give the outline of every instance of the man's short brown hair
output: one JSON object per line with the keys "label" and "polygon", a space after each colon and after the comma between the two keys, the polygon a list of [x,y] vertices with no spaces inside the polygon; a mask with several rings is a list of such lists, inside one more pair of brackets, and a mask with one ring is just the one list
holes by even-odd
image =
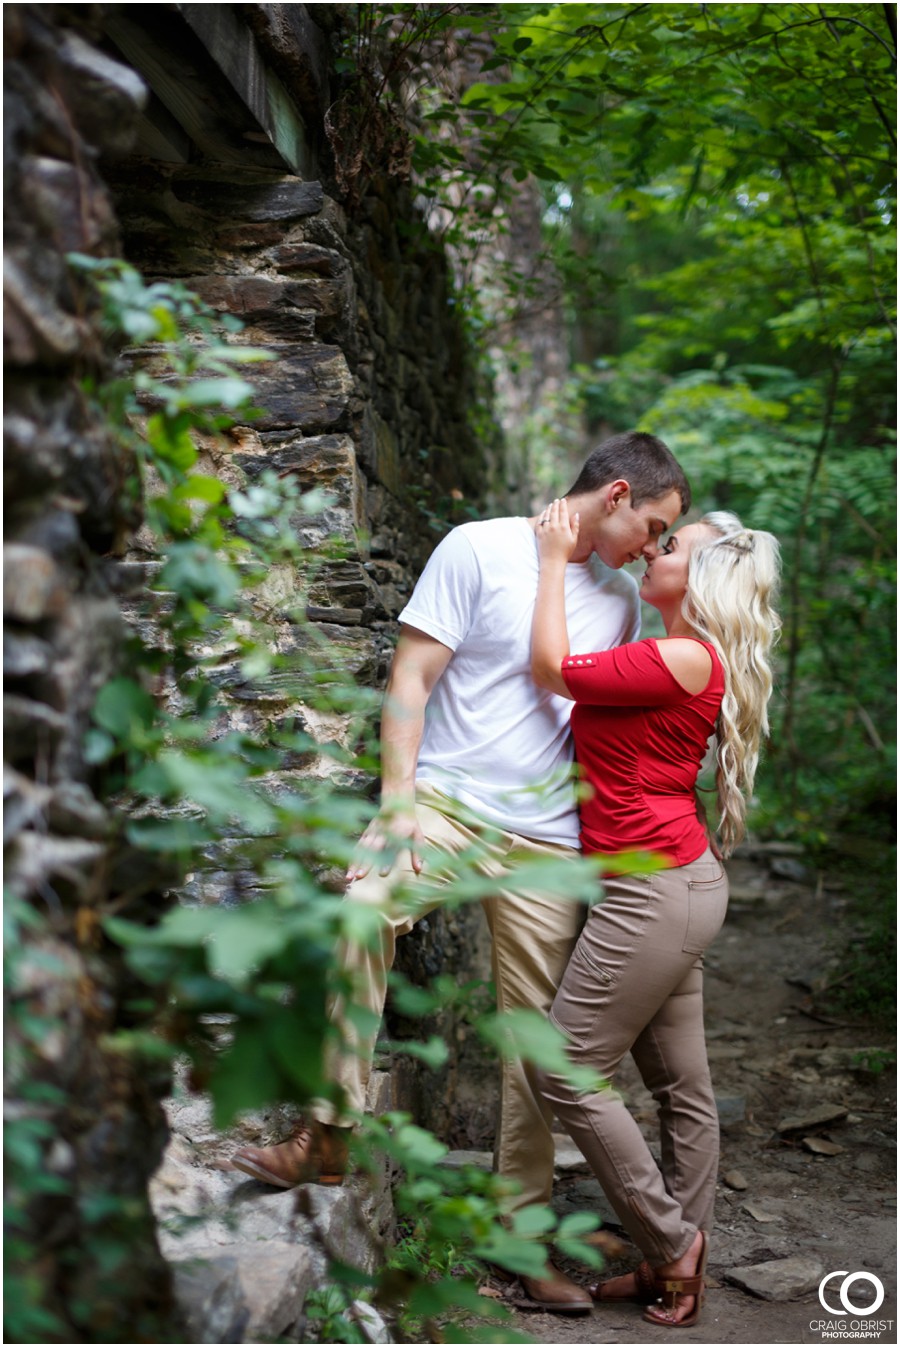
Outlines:
{"label": "man's short brown hair", "polygon": [[567,496],[581,496],[594,492],[616,479],[628,480],[631,490],[631,504],[634,509],[645,502],[658,500],[675,490],[680,496],[683,515],[690,508],[691,490],[685,474],[669,449],[660,439],[648,433],[629,431],[609,437],[591,452]]}

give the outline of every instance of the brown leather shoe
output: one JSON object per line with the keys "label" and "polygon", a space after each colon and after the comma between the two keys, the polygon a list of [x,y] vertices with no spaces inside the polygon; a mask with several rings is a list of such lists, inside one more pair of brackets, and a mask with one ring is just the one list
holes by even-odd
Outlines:
{"label": "brown leather shoe", "polygon": [[231,1158],[232,1167],[248,1174],[262,1182],[285,1189],[309,1182],[330,1185],[342,1184],[347,1169],[348,1157],[348,1140],[352,1129],[335,1127],[315,1123],[310,1127],[303,1127],[293,1136],[284,1141],[265,1148],[247,1147],[238,1150]]}
{"label": "brown leather shoe", "polygon": [[520,1276],[520,1282],[527,1297],[536,1306],[552,1312],[572,1314],[586,1314],[591,1312],[592,1302],[589,1292],[574,1282],[552,1263],[549,1263],[553,1275],[547,1278],[535,1278]]}

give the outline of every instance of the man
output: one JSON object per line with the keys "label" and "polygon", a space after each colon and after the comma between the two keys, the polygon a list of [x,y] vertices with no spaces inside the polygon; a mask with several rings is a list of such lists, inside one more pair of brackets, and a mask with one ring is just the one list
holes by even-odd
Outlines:
{"label": "man", "polygon": [[[584,918],[579,906],[516,886],[515,862],[572,854],[579,844],[568,723],[572,702],[536,688],[530,673],[531,624],[539,567],[534,535],[539,519],[518,517],[464,524],[451,531],[434,552],[399,620],[402,628],[388,683],[382,719],[382,809],[363,837],[348,879],[353,900],[374,904],[383,916],[383,942],[377,950],[348,945],[341,966],[364,991],[356,999],[380,1017],[397,937],[441,903],[444,878],[424,857],[428,845],[452,856],[480,839],[486,848],[482,871],[497,879],[497,895],[482,902],[491,931],[498,1009],[549,1009]],[[631,431],[608,439],[591,454],[567,497],[570,511],[580,513],[579,547],[566,570],[567,619],[573,649],[602,650],[635,639],[640,628],[638,586],[622,565],[655,555],[658,539],[690,505],[690,490],[683,472],[665,445],[653,436]],[[554,1160],[550,1112],[534,1097],[523,1065],[504,1062],[497,1169],[522,1187],[515,1205],[550,1202]],[[281,1188],[307,1181],[340,1182],[346,1165],[346,1120],[324,1106],[313,1109],[314,1125],[275,1147],[241,1149],[233,1159],[235,1166]],[[375,1041],[344,1025],[346,1049],[331,1065],[330,1074],[342,1088],[348,1112],[362,1113]],[[589,1294],[555,1269],[550,1279],[522,1279],[527,1296],[547,1310],[582,1313],[591,1308]],[[392,909],[391,892],[414,875],[430,892],[412,915]]]}

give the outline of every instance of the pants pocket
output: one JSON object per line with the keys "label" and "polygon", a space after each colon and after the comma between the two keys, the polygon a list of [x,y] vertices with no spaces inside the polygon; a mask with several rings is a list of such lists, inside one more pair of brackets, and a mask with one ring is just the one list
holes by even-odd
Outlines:
{"label": "pants pocket", "polygon": [[630,967],[640,946],[649,915],[654,886],[652,875],[632,876],[619,877],[608,885],[605,899],[590,911],[553,1003],[551,1017],[572,1043],[584,1046],[592,1040],[598,1018],[616,995],[618,983]]}
{"label": "pants pocket", "polygon": [[701,956],[718,933],[724,921],[728,893],[727,880],[723,872],[715,879],[688,881],[688,916],[682,948],[685,953]]}
{"label": "pants pocket", "polygon": [[595,961],[580,942],[574,951],[550,1012],[550,1018],[572,1044],[583,1045],[589,1040],[606,996],[615,980],[611,971]]}

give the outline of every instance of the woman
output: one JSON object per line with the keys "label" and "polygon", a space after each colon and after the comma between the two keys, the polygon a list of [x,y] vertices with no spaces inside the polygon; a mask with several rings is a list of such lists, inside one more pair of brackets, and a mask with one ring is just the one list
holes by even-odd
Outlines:
{"label": "woman", "polygon": [[[657,1301],[643,1316],[659,1326],[690,1326],[700,1316],[718,1161],[718,1125],[703,1032],[702,955],[725,919],[728,880],[696,807],[696,780],[710,735],[717,733],[717,788],[722,852],[727,855],[743,834],[745,799],[751,791],[772,683],[768,657],[780,623],[772,607],[778,576],[778,546],[772,535],[745,529],[732,514],[714,513],[668,537],[642,577],[642,598],[660,611],[667,638],[643,640],[601,653],[569,654],[564,603],[564,571],[577,542],[578,524],[562,499],[544,511],[536,528],[541,567],[532,641],[532,672],[539,685],[576,701],[572,719],[576,756],[589,789],[580,807],[583,850],[612,857],[603,901],[592,909],[549,1014],[569,1040],[572,1063],[590,1066],[609,1082],[628,1050],[660,1108],[661,1170],[619,1095],[610,1088],[580,1095],[558,1075],[537,1073],[541,1091],[591,1164],[623,1226],[646,1257],[636,1272],[591,1289],[594,1300]],[[628,873],[627,852],[655,852],[664,869]]]}

